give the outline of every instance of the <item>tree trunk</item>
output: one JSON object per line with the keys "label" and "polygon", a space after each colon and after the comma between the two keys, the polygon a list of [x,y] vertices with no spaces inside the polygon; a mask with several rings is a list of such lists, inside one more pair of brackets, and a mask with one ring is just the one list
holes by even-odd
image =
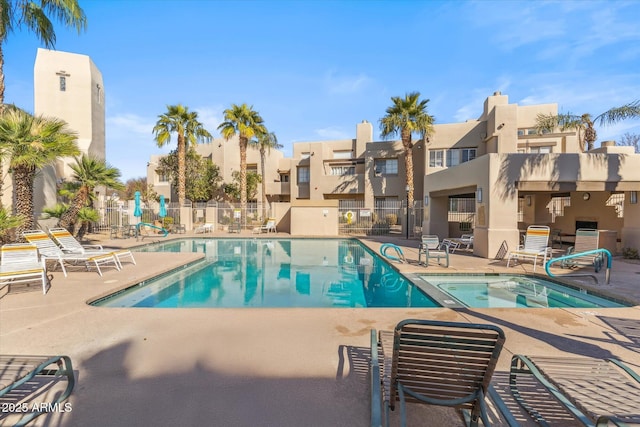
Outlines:
{"label": "tree trunk", "polygon": [[260,147],[261,171],[261,176],[262,180],[261,184],[262,192],[262,216],[263,220],[266,220],[267,213],[266,212],[266,192],[265,169],[265,150],[264,146]]}
{"label": "tree trunk", "polygon": [[78,218],[79,212],[86,204],[88,198],[88,194],[89,190],[85,186],[81,186],[75,196],[68,210],[62,214],[58,222],[57,226],[62,227],[68,230],[71,234],[75,235],[75,226]]}
{"label": "tree trunk", "polygon": [[178,198],[179,206],[183,207],[186,196],[186,151],[185,136],[181,133],[179,133],[178,136],[177,152],[178,160]]}
{"label": "tree trunk", "polygon": [[411,131],[405,127],[401,132],[401,135],[405,158],[406,184],[409,189],[407,199],[408,203],[407,210],[411,206],[413,206],[414,198],[413,164],[412,153],[413,144],[411,138]]}
{"label": "tree trunk", "polygon": [[[5,85],[4,68],[4,55],[2,47],[2,41],[0,41],[0,115],[4,112],[5,107],[4,100]],[[4,172],[4,163],[0,157],[0,208],[2,208],[3,204]],[[2,12],[1,7],[0,12]]]}
{"label": "tree trunk", "polygon": [[247,197],[247,167],[246,162],[247,150],[248,138],[241,135],[239,139],[240,149],[240,185],[241,219],[242,224],[246,211]]}
{"label": "tree trunk", "polygon": [[16,232],[19,238],[22,238],[22,231],[30,230],[35,228],[33,194],[33,186],[36,169],[32,167],[15,167],[13,171],[15,202],[15,209],[16,213],[24,218],[24,223],[17,228]]}

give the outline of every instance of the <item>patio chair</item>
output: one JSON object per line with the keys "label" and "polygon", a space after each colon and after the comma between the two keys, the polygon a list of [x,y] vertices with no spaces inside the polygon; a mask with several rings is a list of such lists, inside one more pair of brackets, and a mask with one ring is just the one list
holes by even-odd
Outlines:
{"label": "patio chair", "polygon": [[466,247],[465,248],[466,250],[470,250],[473,246],[474,236],[473,234],[462,234],[460,238],[456,239],[456,241],[461,245],[459,246],[465,245]]}
{"label": "patio chair", "polygon": [[[590,229],[582,228],[576,230],[576,233],[574,246],[570,246],[567,250],[565,255],[576,254],[597,249],[599,246],[599,231],[595,229]],[[600,270],[604,262],[603,255],[600,253],[596,254],[591,254],[568,259],[562,261],[562,267],[576,267],[580,265],[594,266],[596,274]]]}
{"label": "patio chair", "polygon": [[423,235],[418,250],[418,264],[421,264],[421,258],[424,253],[425,257],[425,267],[429,267],[429,259],[436,259],[439,265],[442,257],[447,261],[445,267],[449,267],[449,251],[446,244],[442,250],[442,245],[437,235]]}
{"label": "patio chair", "polygon": [[65,263],[76,264],[80,262],[84,263],[88,271],[90,264],[94,264],[100,276],[102,276],[101,265],[106,265],[113,264],[116,269],[120,270],[119,262],[113,253],[100,253],[96,254],[88,253],[84,254],[78,253],[65,253],[43,230],[28,230],[23,232],[23,235],[28,242],[33,244],[37,247],[41,257],[46,261],[51,260],[56,262],[60,265],[65,277],[68,275],[65,267]]}
{"label": "patio chair", "polygon": [[37,281],[42,281],[43,294],[46,294],[48,281],[45,262],[39,258],[37,247],[31,244],[18,243],[16,244],[5,244],[0,249],[1,254],[0,263],[0,288],[15,283],[27,283]]}
{"label": "patio chair", "polygon": [[205,223],[195,228],[194,231],[196,233],[209,233],[213,232],[214,228],[214,224],[210,223]]}
{"label": "patio chair", "polygon": [[[33,395],[32,404],[27,403],[29,410],[15,422],[14,426],[24,426],[39,415],[46,413],[65,400],[71,393],[75,384],[75,379],[71,359],[67,356],[36,356],[14,355],[0,355],[0,398],[6,398],[5,402],[19,402],[27,395]],[[64,377],[66,381],[66,387],[62,393],[50,394],[37,392],[44,391],[50,386],[52,381],[57,381]],[[50,395],[55,398],[52,402],[42,401],[44,397]]]}
{"label": "patio chair", "polygon": [[276,233],[277,232],[275,222],[277,221],[273,218],[269,218],[266,223],[266,224],[260,227],[260,231],[262,232],[266,232],[267,233],[272,232]]}
{"label": "patio chair", "polygon": [[122,266],[122,258],[129,258],[134,265],[137,265],[131,250],[126,249],[106,250],[100,245],[82,245],[66,228],[50,228],[49,233],[55,242],[60,246],[63,251],[70,253],[93,254],[105,254],[110,253],[114,255],[121,269]]}
{"label": "patio chair", "polygon": [[[543,387],[578,421],[586,426],[607,426],[610,419],[619,425],[636,424],[640,423],[640,376],[624,363],[614,359],[602,359],[572,356],[568,357],[546,357],[513,355],[510,373],[510,390],[518,404],[523,407],[539,425],[548,426],[548,422],[545,418],[545,408],[549,407],[547,394],[541,401],[533,391],[531,383],[532,376]],[[558,416],[556,411],[553,416]]]}
{"label": "patio chair", "polygon": [[508,253],[507,267],[509,267],[511,260],[532,259],[534,264],[534,268],[533,271],[535,272],[538,258],[543,257],[543,266],[546,262],[547,258],[551,256],[551,249],[548,245],[550,233],[550,228],[547,226],[542,226],[532,225],[527,228],[524,243],[515,250]]}
{"label": "patio chair", "polygon": [[408,319],[400,322],[393,331],[381,331],[376,337],[376,330],[371,330],[371,359],[370,363],[371,393],[371,425],[389,425],[390,410],[394,410],[398,401],[400,409],[400,425],[406,426],[406,402],[453,407],[470,412],[469,426],[477,426],[479,417],[485,426],[489,425],[485,399],[497,361],[505,340],[505,335],[501,329],[493,325],[461,323],[427,320]]}

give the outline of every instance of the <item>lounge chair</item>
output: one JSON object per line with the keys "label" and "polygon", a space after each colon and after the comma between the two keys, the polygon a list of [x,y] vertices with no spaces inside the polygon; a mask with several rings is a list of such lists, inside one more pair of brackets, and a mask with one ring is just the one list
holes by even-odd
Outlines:
{"label": "lounge chair", "polygon": [[116,269],[120,270],[119,262],[113,253],[101,253],[97,254],[65,253],[43,230],[29,230],[23,232],[23,235],[28,242],[33,244],[37,247],[41,257],[46,261],[51,260],[59,263],[66,278],[67,274],[65,266],[65,262],[75,264],[83,262],[88,270],[91,264],[95,265],[100,276],[102,276],[101,265],[106,265],[113,264]]}
{"label": "lounge chair", "polygon": [[43,294],[46,294],[48,281],[46,273],[46,266],[44,260],[40,260],[36,246],[31,244],[17,243],[19,244],[6,244],[1,247],[0,272],[0,287],[15,283],[26,283],[36,281],[42,281]]}
{"label": "lounge chair", "polygon": [[485,399],[498,358],[505,340],[505,335],[501,329],[493,325],[475,324],[410,319],[401,321],[393,331],[381,331],[377,336],[375,330],[371,330],[371,359],[370,363],[371,393],[371,425],[389,425],[390,410],[394,410],[398,400],[400,408],[400,425],[406,426],[406,412],[405,401],[434,405],[454,407],[470,411],[470,426],[477,426],[479,417],[485,426],[489,425]]}
{"label": "lounge chair", "polygon": [[[593,250],[598,249],[599,245],[599,231],[595,229],[590,229],[582,228],[576,230],[576,233],[574,246],[570,246],[567,250],[565,255],[576,254]],[[597,254],[590,254],[578,257],[566,259],[562,263],[562,267],[576,267],[580,265],[594,266],[596,273],[599,272],[604,263],[603,254],[599,253]]]}
{"label": "lounge chair", "polygon": [[[26,402],[28,409],[24,414],[13,426],[24,426],[36,417],[54,408],[66,399],[71,393],[75,384],[75,379],[71,359],[67,356],[35,356],[13,355],[0,355],[0,399],[7,395],[7,401],[17,403],[25,397],[25,393],[34,395],[32,404]],[[65,390],[61,393],[56,393],[54,402],[40,401],[46,394],[38,394],[34,392],[39,390],[36,385],[42,383],[51,384],[51,380],[56,381],[56,377],[65,377],[67,382]],[[25,383],[25,387],[20,387]]]}
{"label": "lounge chair", "polygon": [[272,232],[276,233],[277,232],[275,222],[277,221],[273,218],[269,218],[266,223],[266,224],[260,227],[260,231],[262,232],[266,232],[267,233]]}
{"label": "lounge chair", "polygon": [[550,233],[550,228],[547,226],[540,226],[532,225],[527,228],[524,244],[508,254],[507,267],[509,267],[511,260],[532,259],[534,264],[534,268],[533,271],[535,272],[538,258],[543,258],[543,266],[546,262],[547,258],[551,256],[551,249],[548,245]]}
{"label": "lounge chair", "polygon": [[213,232],[214,226],[214,224],[210,223],[205,223],[195,228],[194,231],[196,233],[209,233]]}
{"label": "lounge chair", "polygon": [[[540,402],[532,388],[531,381],[532,376],[578,421],[587,426],[607,426],[609,420],[615,420],[619,425],[640,424],[640,376],[619,360],[611,359],[600,359],[574,356],[566,357],[533,357],[522,355],[513,355],[510,374],[510,389],[515,399],[531,416],[539,424],[545,426],[549,425],[545,417],[545,408],[549,408],[548,398],[544,398],[545,403],[536,406],[535,401]],[[554,416],[558,416],[557,411]]]}
{"label": "lounge chair", "polygon": [[420,264],[422,255],[425,254],[425,266],[428,267],[429,263],[429,259],[436,259],[439,265],[442,257],[446,260],[445,268],[449,266],[449,250],[447,244],[443,245],[439,240],[438,236],[434,235],[423,235],[418,250],[418,264]]}
{"label": "lounge chair", "polygon": [[470,250],[473,246],[474,236],[473,234],[462,234],[460,238],[454,239],[455,241],[459,243],[459,247],[464,245],[466,250]]}
{"label": "lounge chair", "polygon": [[118,261],[120,268],[122,267],[122,259],[128,257],[135,266],[136,263],[131,250],[125,249],[121,249],[113,250],[109,249],[105,250],[101,245],[82,245],[66,228],[52,228],[48,230],[50,235],[56,243],[60,246],[63,251],[70,253],[92,254],[94,255],[112,253]]}

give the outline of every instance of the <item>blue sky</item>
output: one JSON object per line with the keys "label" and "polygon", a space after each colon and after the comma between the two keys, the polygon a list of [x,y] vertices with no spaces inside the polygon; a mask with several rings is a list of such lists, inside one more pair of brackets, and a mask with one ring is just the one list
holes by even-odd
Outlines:
{"label": "blue sky", "polygon": [[[355,137],[355,125],[365,119],[377,126],[392,97],[419,90],[437,124],[475,119],[481,114],[484,98],[498,90],[520,105],[557,103],[561,112],[600,114],[608,109],[640,99],[640,1],[333,1],[79,0],[88,18],[88,30],[82,34],[57,26],[57,50],[89,55],[102,73],[105,85],[107,161],[121,170],[123,180],[144,176],[149,156],[175,148],[175,138],[170,148],[158,149],[152,135],[153,126],[168,104],[183,104],[198,112],[202,122],[215,136],[225,108],[242,103],[250,104],[262,115],[269,130],[275,132],[288,157],[294,142]],[[33,34],[21,30],[9,35],[4,47],[6,85],[5,100],[33,112],[33,67],[39,42]],[[618,139],[625,133],[640,134],[640,120],[599,128],[599,140]]]}

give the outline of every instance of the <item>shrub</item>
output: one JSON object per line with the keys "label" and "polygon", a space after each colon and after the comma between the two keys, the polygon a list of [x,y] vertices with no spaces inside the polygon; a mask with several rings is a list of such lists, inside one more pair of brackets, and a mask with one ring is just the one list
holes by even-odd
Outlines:
{"label": "shrub", "polygon": [[398,222],[397,214],[386,214],[385,217],[386,222],[389,226],[393,226],[397,224]]}
{"label": "shrub", "polygon": [[623,248],[622,252],[624,260],[625,259],[640,259],[640,255],[639,254],[638,249],[632,248],[628,247],[630,248]]}

